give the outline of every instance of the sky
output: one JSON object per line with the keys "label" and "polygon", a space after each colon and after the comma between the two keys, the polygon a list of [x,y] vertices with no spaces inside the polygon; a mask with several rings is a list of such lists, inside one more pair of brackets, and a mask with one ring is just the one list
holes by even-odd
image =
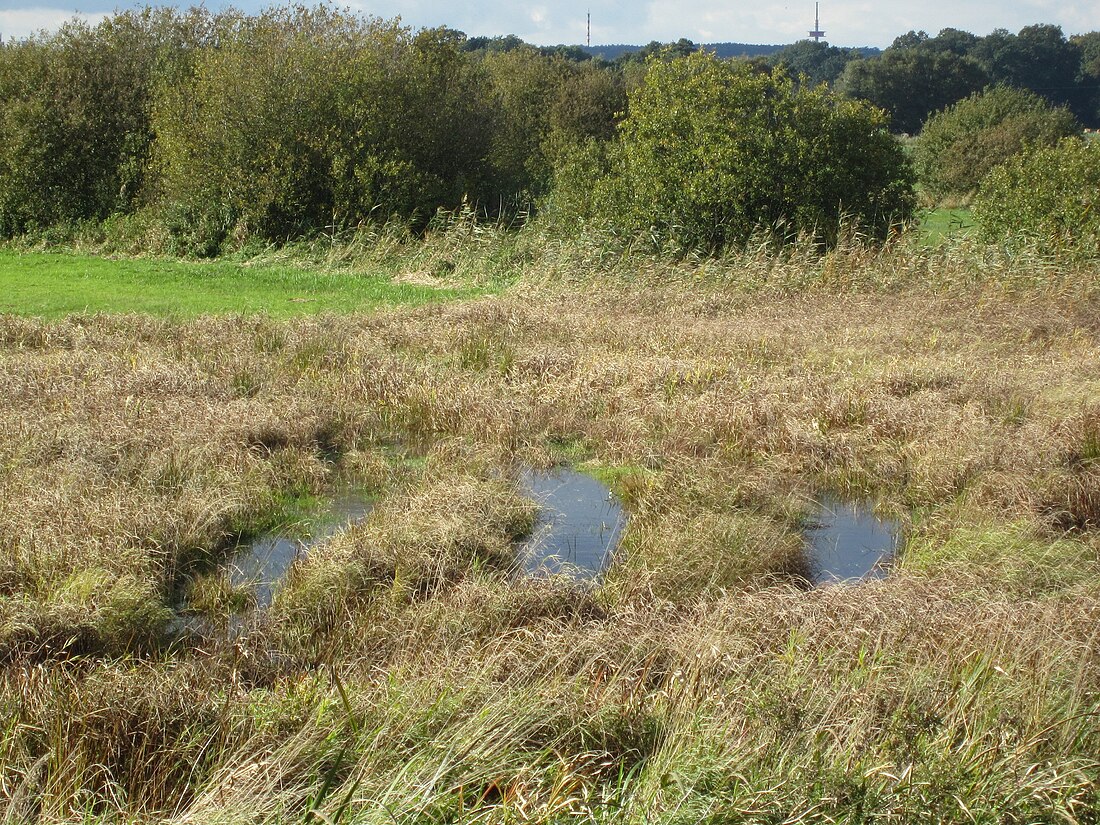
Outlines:
{"label": "sky", "polygon": [[[647,0],[638,3],[619,0],[513,0],[508,3],[460,0],[352,0],[345,5],[361,13],[386,18],[401,17],[404,23],[415,28],[444,25],[475,35],[514,34],[536,45],[583,44],[586,38],[586,12],[592,15],[591,44],[667,42],[684,37],[699,43],[727,41],[760,44],[785,44],[806,37],[814,22],[814,0]],[[1093,0],[922,0],[823,0],[819,17],[828,42],[838,46],[888,46],[895,36],[916,29],[934,34],[947,26],[983,35],[998,27],[1015,32],[1027,24],[1046,23],[1060,24],[1067,35],[1100,29],[1100,4]],[[37,6],[22,0],[0,0],[0,36],[19,38],[41,29],[52,30],[74,15],[94,22],[118,9],[146,4],[105,0],[46,0]],[[248,12],[277,3],[238,0],[234,5]],[[209,0],[204,5],[215,10],[221,5],[217,0]]]}

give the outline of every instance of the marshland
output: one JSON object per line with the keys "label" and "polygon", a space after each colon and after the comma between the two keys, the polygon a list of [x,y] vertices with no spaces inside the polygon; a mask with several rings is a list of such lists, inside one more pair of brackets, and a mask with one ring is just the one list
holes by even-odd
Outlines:
{"label": "marshland", "polygon": [[[608,145],[589,143],[561,161],[534,215],[487,214],[460,200],[428,221],[356,222],[286,239],[293,185],[259,209],[277,174],[238,204],[228,179],[191,179],[180,169],[190,152],[153,146],[144,198],[119,213],[36,223],[16,208],[12,166],[0,164],[0,222],[9,237],[0,257],[0,818],[15,823],[1096,822],[1100,801],[1100,288],[1091,209],[1061,235],[1036,219],[1000,235],[1007,199],[1044,194],[1011,188],[1030,163],[1086,180],[1096,157],[1064,142],[1009,161],[973,198],[979,229],[920,231],[911,169],[877,110],[710,57],[652,57],[643,74],[570,75],[583,89],[625,76],[631,109]],[[647,215],[659,176],[646,137],[683,82],[717,107],[762,96],[796,127],[808,112],[857,135],[880,164],[854,214],[823,199],[785,221],[743,222],[759,204],[735,203],[688,186]],[[859,572],[825,569],[814,536],[844,517],[889,540]],[[318,58],[275,11],[265,19],[213,21],[262,57],[271,39],[290,38],[289,65]],[[250,60],[197,43],[176,68],[216,103],[219,78],[248,70]],[[552,57],[523,54],[407,65],[499,82],[523,60],[566,72]],[[455,57],[454,45],[371,23],[386,49]],[[320,11],[310,25],[343,48],[349,20]],[[69,31],[72,42],[144,30],[125,15],[103,29]],[[13,61],[41,57],[36,40],[0,54],[0,81]],[[152,117],[185,99],[159,86]],[[588,200],[574,172],[597,170]],[[709,138],[707,110],[687,115]]]}
{"label": "marshland", "polygon": [[[536,272],[490,296],[372,313],[301,317],[70,315],[50,322],[9,315],[2,318],[3,699],[2,790],[7,818],[276,822],[316,815],[350,821],[691,821],[733,812],[744,820],[869,814],[1088,819],[1095,800],[1098,695],[1100,360],[1095,275],[1028,270],[1043,283],[1014,288],[946,253],[836,251],[823,260],[768,262],[776,288],[748,291],[714,273],[656,271],[645,285],[608,275],[599,293]],[[628,514],[616,556],[596,587],[566,576],[517,576],[519,543],[539,517],[519,478],[525,468],[571,467],[605,480]],[[854,585],[808,587],[803,532],[822,493],[870,503],[904,525],[904,547],[888,576]],[[306,518],[349,485],[370,493],[370,513],[314,545],[291,566],[268,608],[249,610],[247,586],[232,586],[226,566],[239,539]],[[206,620],[184,633],[176,620],[183,600]],[[905,288],[861,281],[892,267]],[[726,261],[730,277],[765,261]],[[235,634],[217,630],[234,615],[246,616]]]}

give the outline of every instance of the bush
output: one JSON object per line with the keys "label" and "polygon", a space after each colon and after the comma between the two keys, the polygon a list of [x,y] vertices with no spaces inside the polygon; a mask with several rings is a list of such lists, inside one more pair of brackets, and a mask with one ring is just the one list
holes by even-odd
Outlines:
{"label": "bush", "polygon": [[[886,130],[885,114],[869,105],[837,97],[823,87],[798,89],[782,71],[760,72],[743,63],[723,61],[705,52],[671,60],[651,59],[644,83],[630,94],[629,115],[620,126],[618,147],[598,153],[590,146],[567,159],[559,170],[553,204],[567,211],[557,219],[568,223],[577,204],[590,203],[591,217],[623,234],[649,233],[658,246],[678,251],[697,250],[716,251],[744,242],[761,227],[787,239],[806,232],[830,244],[847,220],[876,237],[883,238],[894,224],[910,219],[914,206],[911,170],[897,141]],[[602,164],[604,175],[594,184],[589,175]]]}
{"label": "bush", "polygon": [[1060,140],[1081,131],[1076,119],[1066,108],[1056,108],[1034,93],[1020,89],[998,86],[973,95],[928,118],[916,143],[914,158],[920,181],[929,197],[937,202],[949,197],[964,198],[972,195],[989,171],[1030,145],[1052,146]]}
{"label": "bush", "polygon": [[981,184],[974,203],[974,212],[985,239],[1004,242],[1014,248],[1030,246],[1044,253],[1070,252],[1092,257],[1100,254],[1100,146],[1075,138],[1067,138],[1054,147],[1039,147],[1014,157],[990,173]]}
{"label": "bush", "polygon": [[23,41],[0,50],[0,222],[0,233],[10,235],[56,223],[103,217],[128,205],[139,187],[143,155],[148,143],[148,129],[143,110],[147,78],[125,32],[120,26],[91,29],[83,24],[71,23],[49,39]]}
{"label": "bush", "polygon": [[426,222],[438,208],[456,208],[468,194],[477,198],[491,124],[487,80],[459,51],[459,40],[447,30],[425,30],[416,34],[396,24],[320,8],[273,9],[245,21],[216,48],[202,51],[191,76],[164,89],[154,110],[159,197],[177,235],[199,253],[216,252],[226,238],[238,244],[252,237],[280,241],[378,218]]}
{"label": "bush", "polygon": [[529,212],[535,202],[547,194],[552,176],[552,167],[561,155],[591,137],[606,140],[614,136],[617,116],[626,106],[621,74],[612,69],[586,63],[571,62],[559,56],[545,56],[532,48],[524,47],[485,56],[483,63],[492,83],[495,115],[488,166],[493,176],[493,190],[497,202],[484,204],[491,211],[499,210],[501,204],[518,212]]}
{"label": "bush", "polygon": [[120,13],[93,28],[73,20],[56,33],[10,43],[0,49],[0,234],[8,236],[57,224],[74,224],[132,210],[141,195],[152,133],[148,117],[152,88],[217,26],[217,18],[197,9],[184,14],[169,8]]}

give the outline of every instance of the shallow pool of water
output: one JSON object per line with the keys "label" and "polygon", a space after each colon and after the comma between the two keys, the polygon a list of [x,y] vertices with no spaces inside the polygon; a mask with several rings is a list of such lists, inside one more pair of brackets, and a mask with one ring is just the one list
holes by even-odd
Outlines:
{"label": "shallow pool of water", "polygon": [[810,524],[805,533],[808,547],[809,576],[812,583],[818,584],[883,578],[888,574],[901,540],[901,525],[895,520],[881,518],[874,513],[872,507],[866,503],[845,501],[831,496],[825,496],[820,499]]}
{"label": "shallow pool of water", "polygon": [[269,607],[278,587],[289,571],[292,564],[311,547],[323,541],[348,525],[363,520],[370,512],[374,504],[365,495],[348,492],[336,498],[311,523],[304,535],[292,536],[276,532],[263,535],[248,543],[242,544],[239,550],[230,560],[228,567],[230,582],[235,588],[246,587],[253,589],[257,609]]}
{"label": "shallow pool of water", "polygon": [[559,468],[548,472],[525,470],[520,474],[519,483],[524,494],[537,502],[542,511],[531,534],[518,548],[525,572],[532,574],[549,573],[565,573],[581,580],[597,580],[608,566],[619,543],[626,519],[622,507],[606,485],[588,476],[569,469]]}

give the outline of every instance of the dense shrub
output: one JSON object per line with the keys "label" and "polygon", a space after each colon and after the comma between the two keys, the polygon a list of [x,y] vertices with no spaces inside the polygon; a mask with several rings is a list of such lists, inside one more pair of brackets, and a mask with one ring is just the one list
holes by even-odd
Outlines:
{"label": "dense shrub", "polygon": [[148,117],[150,97],[158,77],[171,73],[171,66],[213,30],[217,19],[199,10],[181,14],[167,8],[118,14],[93,28],[76,20],[67,24],[57,33],[6,44],[0,52],[0,234],[6,235],[57,224],[99,219],[131,208],[142,191],[147,156],[153,136]]}
{"label": "dense shrub", "polygon": [[551,182],[554,163],[559,156],[591,137],[606,140],[614,136],[617,118],[627,105],[621,72],[614,68],[566,60],[556,55],[545,55],[530,46],[502,52],[490,52],[482,58],[492,84],[494,124],[488,161],[496,203],[485,204],[491,211],[503,204],[519,211],[530,211],[537,200],[546,194]]}
{"label": "dense shrub", "polygon": [[1053,147],[1040,147],[1014,157],[990,173],[982,183],[974,203],[974,211],[986,239],[1005,242],[1014,247],[1031,246],[1048,253],[1067,251],[1087,255],[1100,254],[1100,146],[1070,137]]}
{"label": "dense shrub", "polygon": [[[0,238],[30,232],[45,240],[113,234],[123,247],[210,254],[249,243],[280,242],[394,218],[414,231],[428,227],[439,210],[507,218],[527,215],[536,204],[548,204],[563,229],[593,221],[618,234],[649,233],[659,248],[718,250],[764,227],[784,237],[808,232],[829,243],[847,216],[877,238],[912,213],[911,171],[884,127],[888,110],[897,129],[914,130],[927,114],[999,79],[1066,103],[1080,117],[1095,110],[1095,38],[1085,34],[1068,42],[1056,26],[1028,26],[1017,35],[998,30],[983,38],[950,29],[933,38],[911,31],[876,59],[803,41],[777,56],[801,76],[766,72],[764,60],[721,62],[684,39],[667,50],[655,43],[616,64],[590,58],[578,47],[535,48],[514,37],[471,39],[449,28],[419,30],[323,6],[270,9],[259,14],[149,8],[117,13],[94,27],[74,20],[57,32],[4,43],[0,51]],[[1028,143],[1051,142],[1069,130],[1067,115],[1002,90],[956,107],[930,123],[918,154],[928,190],[936,196],[969,191],[989,166]],[[836,78],[837,88],[857,103],[812,87],[815,77]]]}
{"label": "dense shrub", "polygon": [[154,111],[159,197],[178,234],[192,234],[197,251],[216,248],[227,235],[283,240],[334,226],[353,226],[373,217],[426,221],[440,207],[457,207],[468,194],[477,197],[490,128],[487,87],[476,67],[460,53],[458,41],[446,30],[424,30],[416,35],[395,23],[363,19],[323,8],[270,11],[249,20],[218,47],[202,52],[190,77],[165,89]]}
{"label": "dense shrub", "polygon": [[1036,94],[1021,89],[999,86],[971,96],[929,117],[917,142],[914,157],[920,181],[929,197],[936,201],[949,197],[965,197],[971,194],[989,171],[1029,145],[1055,145],[1060,139],[1081,131],[1076,119],[1066,108],[1055,108]]}
{"label": "dense shrub", "polygon": [[565,60],[544,57],[535,48],[523,47],[501,52],[489,52],[483,59],[483,64],[490,78],[494,108],[495,127],[491,136],[489,160],[494,179],[492,184],[501,199],[524,210],[544,191],[550,176],[550,166],[542,146],[550,127],[550,111],[556,94],[571,70]]}
{"label": "dense shrub", "polygon": [[[607,152],[592,144],[572,156],[560,171],[554,205],[567,213],[590,203],[588,217],[626,234],[649,233],[659,246],[682,251],[696,249],[716,251],[745,241],[762,227],[786,237],[808,232],[829,243],[847,218],[875,236],[884,237],[892,225],[910,218],[914,204],[911,170],[897,141],[885,129],[885,114],[866,104],[837,97],[823,87],[798,89],[782,71],[760,72],[743,63],[727,62],[702,52],[671,60],[652,59],[643,85],[631,93],[627,118],[621,123],[619,145]],[[591,175],[602,168],[602,175],[594,187]]]}

